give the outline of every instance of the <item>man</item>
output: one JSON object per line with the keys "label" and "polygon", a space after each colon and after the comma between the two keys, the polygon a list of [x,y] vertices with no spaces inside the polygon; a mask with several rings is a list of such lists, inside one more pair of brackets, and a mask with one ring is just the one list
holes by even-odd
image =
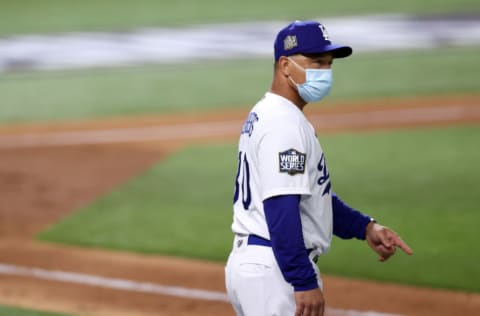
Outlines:
{"label": "man", "polygon": [[351,55],[352,49],[347,46],[333,45],[323,25],[313,21],[295,21],[278,33],[274,45],[275,62],[274,75],[270,90],[252,109],[242,129],[239,144],[238,167],[235,185],[233,230],[235,234],[234,245],[226,266],[226,284],[228,294],[237,315],[254,316],[280,315],[297,316],[323,315],[324,301],[319,270],[316,264],[318,256],[326,252],[330,245],[332,234],[345,239],[355,238],[367,241],[370,247],[380,255],[379,260],[384,261],[394,254],[397,246],[410,255],[413,251],[392,230],[377,223],[371,218],[347,206],[332,191],[330,178],[324,154],[312,126],[302,112],[307,103],[319,101],[329,93],[332,80],[331,66],[334,58],[342,58]]}

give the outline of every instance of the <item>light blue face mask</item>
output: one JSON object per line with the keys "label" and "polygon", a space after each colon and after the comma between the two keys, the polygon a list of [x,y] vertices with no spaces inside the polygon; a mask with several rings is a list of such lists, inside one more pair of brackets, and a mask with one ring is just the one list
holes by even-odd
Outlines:
{"label": "light blue face mask", "polygon": [[333,82],[332,69],[311,69],[309,68],[305,69],[289,58],[290,61],[306,73],[306,80],[304,83],[300,84],[295,83],[291,77],[289,77],[290,79],[296,86],[299,94],[306,103],[319,101],[329,94]]}

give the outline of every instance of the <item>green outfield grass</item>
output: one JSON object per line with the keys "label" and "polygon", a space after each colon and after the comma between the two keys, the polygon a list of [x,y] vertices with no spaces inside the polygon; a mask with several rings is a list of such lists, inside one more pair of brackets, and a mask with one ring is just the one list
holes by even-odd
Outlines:
{"label": "green outfield grass", "polygon": [[[479,219],[478,207],[480,200],[475,190],[479,185],[480,173],[478,143],[480,128],[471,126],[436,129],[405,130],[380,133],[347,134],[321,137],[333,183],[333,189],[348,203],[362,210],[398,231],[416,252],[412,258],[400,253],[388,263],[379,263],[363,242],[334,240],[332,251],[320,259],[321,270],[326,273],[420,285],[480,292],[480,286],[477,279],[480,252],[476,250],[479,237],[477,226]],[[236,144],[220,144],[186,149],[160,162],[153,168],[60,222],[38,236],[42,240],[94,247],[106,248],[225,261],[233,238],[230,231],[233,185],[236,168]]]}
{"label": "green outfield grass", "polygon": [[31,310],[4,306],[0,306],[0,316],[11,316],[15,315],[16,316],[69,316],[66,314],[53,313],[47,312],[43,312]]}
{"label": "green outfield grass", "polygon": [[[269,88],[272,75],[272,59],[252,60],[211,61],[202,63],[175,65],[155,65],[140,67],[73,71],[58,71],[23,73],[10,73],[0,78],[0,94],[1,98],[0,121],[9,122],[40,120],[58,120],[152,113],[163,113],[167,111],[183,111],[235,107],[248,107],[259,99]],[[336,61],[334,67],[335,83],[329,100],[353,100],[384,97],[460,93],[478,93],[480,89],[478,78],[480,65],[477,61],[480,47],[408,52],[357,54],[348,59]]]}
{"label": "green outfield grass", "polygon": [[283,20],[317,18],[335,15],[352,15],[382,13],[404,13],[423,14],[428,13],[479,12],[477,0],[444,0],[440,1],[428,0],[421,1],[407,0],[394,2],[370,0],[358,1],[353,0],[343,1],[324,1],[304,0],[300,1],[282,0],[257,1],[253,0],[236,1],[232,0],[207,0],[199,1],[193,0],[171,1],[141,0],[136,1],[94,0],[79,1],[45,0],[41,1],[29,0],[22,1],[1,1],[0,18],[0,36],[23,33],[34,33],[57,32],[77,30],[127,30],[135,27],[173,25],[184,25],[202,23],[227,22],[268,19]]}

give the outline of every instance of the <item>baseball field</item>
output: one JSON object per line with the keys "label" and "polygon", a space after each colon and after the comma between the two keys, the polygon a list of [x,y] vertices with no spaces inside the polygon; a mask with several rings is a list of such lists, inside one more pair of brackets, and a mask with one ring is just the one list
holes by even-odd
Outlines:
{"label": "baseball field", "polygon": [[[224,294],[223,267],[231,245],[231,203],[236,165],[236,143],[241,126],[250,108],[269,87],[272,70],[272,58],[243,56],[232,58],[73,69],[35,70],[23,66],[0,74],[0,315],[234,315]],[[335,82],[331,95],[324,103],[308,105],[305,112],[315,127],[327,157],[334,190],[347,202],[396,230],[415,249],[412,257],[399,253],[387,263],[380,263],[363,242],[334,239],[331,251],[318,261],[324,280],[328,316],[407,315],[476,315],[480,309],[479,223],[480,153],[480,70],[478,45],[440,45],[436,48],[412,49],[360,53],[334,64]],[[400,4],[372,1],[320,4],[314,1],[263,1],[141,1],[137,2],[99,1],[70,2],[49,0],[0,3],[0,42],[24,34],[68,34],[82,31],[127,32],[136,28],[155,27],[182,28],[215,23],[239,23],[363,15],[408,14],[428,19],[447,17],[480,19],[480,7],[472,1],[404,1]]]}

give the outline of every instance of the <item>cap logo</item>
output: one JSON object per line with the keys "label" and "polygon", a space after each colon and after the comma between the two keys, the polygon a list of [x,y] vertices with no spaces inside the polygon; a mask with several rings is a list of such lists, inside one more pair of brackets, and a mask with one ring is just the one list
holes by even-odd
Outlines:
{"label": "cap logo", "polygon": [[293,35],[288,35],[284,40],[284,50],[289,50],[294,48],[298,46],[297,37]]}
{"label": "cap logo", "polygon": [[321,29],[322,33],[323,36],[326,41],[330,41],[329,35],[325,27],[321,24],[319,24],[319,28]]}

